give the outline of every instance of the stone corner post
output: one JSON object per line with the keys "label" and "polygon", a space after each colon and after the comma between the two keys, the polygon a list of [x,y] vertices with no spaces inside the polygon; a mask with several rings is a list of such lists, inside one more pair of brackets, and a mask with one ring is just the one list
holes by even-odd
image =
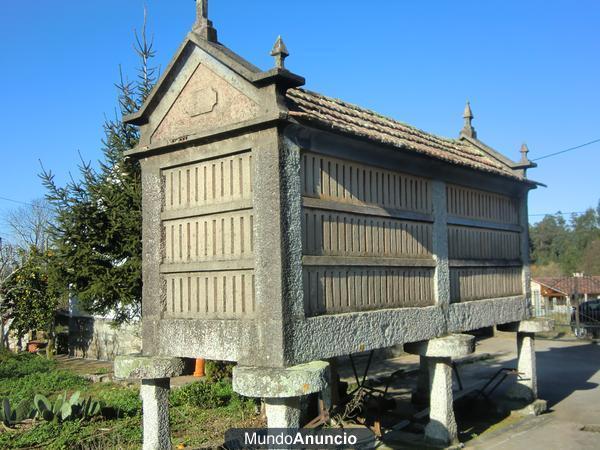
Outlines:
{"label": "stone corner post", "polygon": [[462,334],[454,334],[435,339],[406,344],[405,349],[408,353],[416,354],[426,359],[428,365],[430,406],[429,421],[425,429],[425,440],[437,445],[449,445],[457,442],[457,427],[453,409],[452,368],[452,358],[464,356],[474,352],[474,336]]}
{"label": "stone corner post", "polygon": [[328,386],[329,378],[329,363],[322,361],[315,361],[308,363],[285,368],[249,367],[236,365],[233,370],[233,389],[240,394],[249,397],[260,397],[265,399],[268,428],[287,428],[296,429],[300,428],[301,402],[301,397],[312,393],[325,391]]}
{"label": "stone corner post", "polygon": [[142,401],[143,425],[143,450],[172,450],[169,422],[169,404],[170,378],[182,374],[185,367],[184,360],[180,358],[168,357],[157,357],[137,355],[128,355],[126,356],[119,356],[115,359],[114,366],[115,377],[121,379],[141,379],[140,394]]}
{"label": "stone corner post", "polygon": [[[537,319],[535,320],[528,320],[503,324],[497,326],[500,331],[516,332],[517,338],[517,371],[519,372],[517,383],[507,391],[507,396],[515,400],[524,401],[530,403],[538,400],[538,390],[535,347],[535,333],[550,331],[553,327],[553,322],[546,319]],[[538,414],[546,409],[544,408],[536,408],[533,412]]]}

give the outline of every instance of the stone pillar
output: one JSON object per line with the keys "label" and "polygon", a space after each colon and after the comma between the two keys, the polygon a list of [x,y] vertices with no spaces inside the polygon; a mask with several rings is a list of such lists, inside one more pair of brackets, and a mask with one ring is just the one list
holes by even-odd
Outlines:
{"label": "stone pillar", "polygon": [[143,450],[171,449],[172,447],[170,436],[169,419],[169,404],[170,378],[162,379],[143,379],[140,388],[140,394],[142,401],[143,425]]}
{"label": "stone pillar", "polygon": [[404,348],[407,352],[420,355],[427,361],[429,377],[429,391],[430,403],[429,422],[425,429],[425,440],[437,445],[448,445],[457,442],[457,429],[453,407],[452,372],[452,359],[474,353],[474,336],[459,334],[455,334],[447,336],[427,341],[406,344]]}
{"label": "stone pillar", "polygon": [[520,235],[520,253],[522,265],[522,292],[526,300],[529,311],[529,318],[533,313],[531,299],[531,278],[529,254],[529,233],[528,210],[528,192],[526,189],[522,194],[519,203],[519,223],[521,228]]}
{"label": "stone pillar", "polygon": [[418,374],[416,390],[412,393],[411,398],[412,403],[416,405],[422,405],[429,404],[429,388],[430,390],[429,381],[429,369],[428,358],[424,356],[419,356],[419,370]]}
{"label": "stone pillar", "polygon": [[521,399],[530,402],[538,398],[537,386],[536,359],[535,350],[535,334],[531,333],[517,332],[517,340],[518,362],[517,369],[519,373],[517,383],[509,393],[514,398]]}
{"label": "stone pillar", "polygon": [[440,306],[447,314],[450,302],[450,275],[449,264],[448,241],[448,218],[447,209],[446,186],[444,182],[437,180],[432,180],[432,196],[434,220],[432,234],[432,247],[433,257],[436,263],[434,278],[434,292],[436,305]]}
{"label": "stone pillar", "polygon": [[430,405],[429,422],[425,429],[425,435],[428,440],[445,444],[455,443],[457,436],[457,427],[453,407],[452,359],[448,357],[434,357],[428,359],[430,386]]}
{"label": "stone pillar", "polygon": [[300,397],[289,397],[287,398],[265,398],[267,422],[268,428],[284,428],[299,429],[300,427],[301,406]]}
{"label": "stone pillar", "polygon": [[170,387],[170,377],[182,375],[185,367],[183,358],[157,357],[137,355],[128,355],[115,357],[114,368],[114,374],[117,379],[134,379],[141,380],[140,394],[142,401],[143,425],[143,450],[172,450],[170,435],[169,418],[169,408],[168,403]]}
{"label": "stone pillar", "polygon": [[538,400],[536,361],[535,348],[535,333],[546,331],[550,331],[553,327],[553,322],[546,319],[535,319],[498,325],[497,328],[501,331],[516,332],[517,342],[517,371],[519,372],[516,383],[507,390],[506,395],[510,398],[515,400],[524,401],[528,403],[537,402],[537,406],[530,410],[535,414],[545,411],[545,402]]}
{"label": "stone pillar", "polygon": [[284,368],[235,366],[233,370],[233,389],[239,394],[250,397],[265,397],[267,421],[269,428],[300,428],[301,402],[301,397],[313,393],[322,392],[328,388],[330,375],[328,363],[323,361],[315,361],[310,363]]}

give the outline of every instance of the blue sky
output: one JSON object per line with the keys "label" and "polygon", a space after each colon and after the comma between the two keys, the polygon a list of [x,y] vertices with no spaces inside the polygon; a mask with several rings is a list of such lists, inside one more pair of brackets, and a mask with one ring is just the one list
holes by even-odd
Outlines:
{"label": "blue sky", "polygon": [[[462,1],[330,0],[326,1],[210,0],[210,16],[219,32],[220,41],[264,70],[273,65],[269,52],[278,33],[282,35],[291,53],[287,66],[307,79],[307,88],[362,105],[425,130],[453,138],[461,128],[464,102],[470,98],[475,117],[474,124],[481,140],[516,160],[522,141],[526,141],[534,158],[599,138],[600,80],[600,38],[597,31],[600,20],[600,1]],[[103,118],[114,113],[116,93],[113,84],[117,79],[119,63],[130,77],[135,76],[136,59],[132,49],[133,29],[141,27],[144,3],[149,11],[149,31],[155,36],[156,64],[164,68],[194,21],[194,0],[105,0],[98,2],[75,0],[4,1],[0,13],[0,84],[3,89],[0,112],[1,154],[0,196],[26,202],[45,195],[38,178],[40,160],[57,174],[59,182],[67,180],[70,172],[77,175],[78,151],[89,161],[99,158]],[[559,211],[580,211],[597,204],[600,194],[600,142],[573,152],[540,161],[540,168],[531,171],[529,176],[550,186],[534,191],[529,198],[531,215]],[[0,222],[5,211],[19,204],[0,200]],[[7,231],[0,224],[0,236]]]}

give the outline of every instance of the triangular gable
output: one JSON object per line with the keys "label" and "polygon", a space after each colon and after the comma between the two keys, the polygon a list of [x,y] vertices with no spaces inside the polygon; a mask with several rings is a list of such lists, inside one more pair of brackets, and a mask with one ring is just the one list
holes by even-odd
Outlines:
{"label": "triangular gable", "polygon": [[467,142],[481,151],[486,155],[491,158],[495,161],[503,165],[508,170],[513,171],[514,167],[517,163],[513,161],[504,155],[490,147],[478,139],[469,137],[461,134],[459,139]]}
{"label": "triangular gable", "polygon": [[127,122],[143,126],[143,145],[155,145],[184,139],[190,135],[250,120],[272,108],[276,103],[267,100],[265,96],[254,82],[263,72],[219,44],[197,39],[192,32],[184,42],[143,106],[139,111],[125,118]]}

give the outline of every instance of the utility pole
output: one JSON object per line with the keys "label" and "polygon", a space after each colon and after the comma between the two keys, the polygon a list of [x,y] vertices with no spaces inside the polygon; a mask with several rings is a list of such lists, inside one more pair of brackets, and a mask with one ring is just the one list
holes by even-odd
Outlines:
{"label": "utility pole", "polygon": [[578,283],[579,279],[578,274],[573,274],[574,276],[574,294],[573,294],[576,305],[575,314],[576,325],[576,329],[579,330],[580,328],[580,308]]}

